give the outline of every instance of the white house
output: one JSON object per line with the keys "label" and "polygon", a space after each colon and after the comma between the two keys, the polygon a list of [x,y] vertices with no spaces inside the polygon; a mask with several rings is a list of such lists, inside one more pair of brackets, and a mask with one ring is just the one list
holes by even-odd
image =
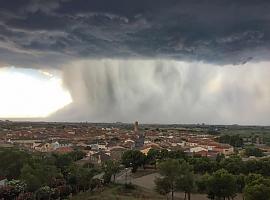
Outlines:
{"label": "white house", "polygon": [[202,151],[209,151],[207,149],[200,147],[192,147],[194,148],[190,148],[190,152],[194,152],[194,153]]}

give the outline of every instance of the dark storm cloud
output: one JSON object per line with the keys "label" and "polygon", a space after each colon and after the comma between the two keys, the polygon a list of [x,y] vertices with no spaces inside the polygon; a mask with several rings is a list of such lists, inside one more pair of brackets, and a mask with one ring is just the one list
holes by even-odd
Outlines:
{"label": "dark storm cloud", "polygon": [[249,0],[226,0],[222,1],[198,0],[138,0],[134,1],[120,0],[45,0],[13,0],[13,1],[0,1],[0,46],[2,54],[0,58],[2,63],[18,64],[17,57],[21,58],[19,62],[22,65],[37,63],[43,63],[52,54],[57,54],[54,58],[49,59],[49,62],[57,62],[61,63],[68,60],[68,57],[77,58],[85,57],[90,58],[154,58],[159,57],[186,60],[202,60],[208,62],[239,64],[244,64],[251,60],[263,60],[268,59],[270,35],[270,13],[270,2],[266,0],[253,1]]}

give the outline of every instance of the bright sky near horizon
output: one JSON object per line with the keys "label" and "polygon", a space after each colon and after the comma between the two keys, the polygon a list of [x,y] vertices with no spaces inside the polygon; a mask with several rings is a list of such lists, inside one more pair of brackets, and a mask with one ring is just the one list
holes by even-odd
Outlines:
{"label": "bright sky near horizon", "polygon": [[20,69],[12,67],[7,68],[0,68],[0,90],[1,94],[0,103],[0,118],[26,118],[45,117],[59,109],[67,105],[72,102],[69,92],[62,87],[61,78],[56,75],[44,71],[29,69]]}

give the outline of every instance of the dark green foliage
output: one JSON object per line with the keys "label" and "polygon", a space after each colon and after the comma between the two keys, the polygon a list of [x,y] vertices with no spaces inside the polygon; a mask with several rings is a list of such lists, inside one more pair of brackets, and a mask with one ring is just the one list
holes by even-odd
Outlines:
{"label": "dark green foliage", "polygon": [[180,150],[174,151],[169,151],[165,149],[160,150],[154,149],[150,149],[147,155],[146,160],[147,163],[150,164],[156,165],[157,160],[174,159],[187,159],[187,155],[184,152]]}
{"label": "dark green foliage", "polygon": [[169,151],[168,154],[168,158],[173,159],[186,159],[187,157],[187,155],[183,152],[185,151],[178,150],[176,151]]}
{"label": "dark green foliage", "polygon": [[61,154],[59,155],[57,154],[52,155],[55,157],[55,164],[57,167],[58,168],[62,170],[63,171],[69,166],[70,166],[73,161],[72,157],[68,154]]}
{"label": "dark green foliage", "polygon": [[120,172],[120,163],[116,161],[112,160],[109,160],[104,163],[103,162],[102,168],[105,174],[104,175],[104,182],[106,177],[106,182],[109,183],[111,182],[111,178],[113,177],[113,182],[115,182],[115,178],[117,173]]}
{"label": "dark green foliage", "polygon": [[146,156],[141,152],[137,150],[129,150],[125,152],[124,153],[122,156],[122,164],[124,164],[126,168],[127,167],[132,167],[132,172],[136,172],[139,167],[143,166],[146,162]]}
{"label": "dark green foliage", "polygon": [[156,162],[159,157],[160,151],[156,149],[150,149],[148,152],[146,159],[146,162],[149,164],[155,165],[156,167]]}
{"label": "dark green foliage", "polygon": [[246,179],[246,186],[244,190],[244,195],[246,200],[270,200],[270,179],[267,179],[260,175],[256,174],[250,174]]}
{"label": "dark green foliage", "polygon": [[103,178],[102,176],[104,184],[109,184],[111,181],[111,174],[107,173],[104,173]]}
{"label": "dark green foliage", "polygon": [[258,169],[256,173],[259,173],[263,175],[264,176],[270,176],[270,169],[269,171],[270,167],[270,160],[269,158],[267,159],[262,159],[258,161],[258,164],[261,168],[258,167]]}
{"label": "dark green foliage", "polygon": [[160,175],[164,178],[156,179],[157,187],[156,189],[162,194],[162,193],[166,194],[167,191],[171,192],[171,196],[173,200],[174,196],[174,192],[176,191],[176,185],[181,173],[181,166],[179,161],[178,160],[170,159],[160,163],[159,167],[159,171]]}
{"label": "dark green foliage", "polygon": [[233,146],[234,147],[243,147],[243,141],[242,137],[241,137],[238,135],[223,135],[219,137],[218,142],[223,143],[229,144]]}
{"label": "dark green foliage", "polygon": [[157,178],[155,179],[156,191],[162,195],[166,195],[171,192],[171,184],[168,178]]}
{"label": "dark green foliage", "polygon": [[98,171],[93,167],[81,167],[75,165],[75,161],[82,158],[85,154],[77,150],[69,154],[59,155],[55,154],[51,155],[49,154],[33,153],[29,154],[23,151],[15,149],[9,149],[0,151],[0,176],[5,176],[9,178],[16,178],[21,181],[17,181],[13,180],[8,182],[8,186],[0,188],[0,198],[9,199],[33,199],[35,195],[37,199],[58,199],[59,197],[64,198],[68,196],[72,192],[77,192],[81,190],[86,190],[90,188],[94,189],[92,178]]}
{"label": "dark green foliage", "polygon": [[156,189],[159,193],[164,195],[170,192],[171,192],[171,196],[173,200],[174,197],[174,192],[177,191],[184,191],[186,195],[187,193],[188,195],[188,199],[190,199],[190,194],[194,187],[194,177],[192,169],[192,166],[190,165],[185,161],[184,160],[168,159],[168,160],[161,162],[159,166],[159,172],[162,177],[163,178],[157,178],[155,181],[156,185]]}
{"label": "dark green foliage", "polygon": [[67,180],[67,184],[71,186],[72,187],[72,191],[76,193],[81,190],[83,190],[84,191],[89,189],[90,187],[92,177],[96,174],[94,173],[96,173],[94,169],[85,168],[77,166],[74,165],[69,168],[68,175],[66,178]]}
{"label": "dark green foliage", "polygon": [[48,186],[46,186],[39,188],[36,192],[36,199],[39,200],[46,200],[51,199],[55,192],[54,189],[53,189]]}
{"label": "dark green foliage", "polygon": [[72,152],[71,152],[68,154],[74,162],[75,161],[76,161],[81,159],[85,157],[86,155],[87,154],[82,151],[77,150]]}
{"label": "dark green foliage", "polygon": [[242,193],[244,189],[246,182],[245,181],[245,177],[247,177],[243,174],[239,174],[241,175],[236,175],[235,178],[236,178],[237,190],[239,193]]}
{"label": "dark green foliage", "polygon": [[[151,149],[146,156],[139,151],[128,151],[123,154],[122,163],[127,167],[131,167],[134,172],[146,163],[155,165],[158,164],[160,172],[162,176],[155,181],[157,190],[162,194],[174,193],[176,191],[183,191],[190,199],[190,193],[195,189],[200,192],[204,192],[208,194],[210,198],[232,198],[236,192],[243,193],[244,191],[246,200],[263,199],[268,199],[269,190],[270,162],[270,158],[263,158],[255,160],[243,161],[240,157],[233,155],[226,158],[221,154],[215,159],[211,159],[204,157],[195,158],[188,157],[181,151],[156,150]],[[37,194],[38,199],[45,199],[49,197],[50,199],[65,198],[71,193],[75,194],[81,191],[93,190],[103,184],[97,179],[93,179],[93,176],[103,171],[105,174],[103,178],[105,183],[109,183],[120,170],[120,163],[113,161],[106,161],[99,170],[92,165],[78,166],[75,161],[79,159],[84,155],[80,151],[62,155],[53,154],[29,153],[14,149],[0,151],[0,176],[6,176],[9,178],[17,177],[19,182],[12,180],[8,186],[0,188],[0,198],[9,199],[30,199]],[[197,188],[194,183],[196,179]],[[23,188],[24,192],[18,188]],[[234,189],[229,185],[233,185]]]}
{"label": "dark green foliage", "polygon": [[253,182],[257,182],[263,180],[264,177],[260,174],[256,174],[252,173],[254,174],[249,174],[245,177],[245,181],[246,185],[252,184]]}
{"label": "dark green foliage", "polygon": [[210,176],[207,172],[206,174],[205,174],[196,180],[196,184],[198,189],[199,190],[197,191],[202,193],[206,191],[207,189],[207,182]]}
{"label": "dark green foliage", "polygon": [[225,155],[220,153],[218,155],[217,153],[216,162],[218,162],[218,163],[225,159]]}
{"label": "dark green foliage", "polygon": [[185,161],[180,164],[182,165],[181,168],[182,168],[180,177],[179,178],[176,185],[178,190],[183,191],[185,193],[185,197],[188,196],[188,200],[190,200],[190,195],[194,188],[195,179],[194,177],[194,173],[192,169],[192,166],[187,163]]}
{"label": "dark green foliage", "polygon": [[245,155],[249,157],[250,156],[260,157],[264,156],[264,155],[262,150],[255,147],[249,147],[245,148]]}
{"label": "dark green foliage", "polygon": [[100,186],[101,185],[101,181],[98,179],[92,178],[94,179],[91,179],[89,187],[90,191],[91,191]]}
{"label": "dark green foliage", "polygon": [[159,160],[163,159],[167,159],[169,154],[169,151],[166,149],[161,149],[159,154],[158,159],[161,159]]}
{"label": "dark green foliage", "polygon": [[210,160],[209,158],[205,157],[201,157],[197,158],[191,158],[187,161],[192,165],[193,165],[194,171],[196,173],[203,174],[207,172],[210,173],[216,170],[217,168],[217,162],[213,161],[215,160]]}
{"label": "dark green foliage", "polygon": [[270,198],[270,187],[261,183],[262,184],[248,185],[245,189],[245,199],[248,200],[269,200]]}
{"label": "dark green foliage", "polygon": [[246,174],[252,173],[261,174],[264,176],[270,176],[270,159],[263,159],[259,160],[250,160],[246,162],[245,163]]}
{"label": "dark green foliage", "polygon": [[54,178],[56,178],[58,175],[58,169],[53,165],[48,165],[44,163],[42,162],[44,161],[39,162],[38,163],[36,159],[35,162],[32,161],[24,165],[21,171],[21,175],[20,178],[26,182],[28,191],[34,192],[36,190],[43,185],[51,185]]}
{"label": "dark green foliage", "polygon": [[225,159],[220,162],[220,168],[224,168],[225,169],[229,172],[233,174],[240,174],[245,169],[244,165],[245,166],[243,161],[242,161],[241,157],[236,156],[232,156],[230,157]]}
{"label": "dark green foliage", "polygon": [[30,157],[30,155],[22,151],[15,149],[1,149],[0,154],[0,176],[5,177],[7,177],[9,180],[14,179],[18,179],[20,175],[20,172],[24,164]]}
{"label": "dark green foliage", "polygon": [[237,192],[237,185],[235,177],[231,174],[225,170],[221,169],[213,173],[213,175],[207,176],[209,177],[205,180],[206,190],[207,195],[208,193],[208,198],[211,199],[217,199],[221,198],[225,199],[226,198],[231,199],[235,197]]}
{"label": "dark green foliage", "polygon": [[26,185],[23,181],[17,180],[12,180],[8,182],[6,186],[2,187],[0,187],[0,199],[8,200],[12,200],[17,198],[19,195],[25,191]]}

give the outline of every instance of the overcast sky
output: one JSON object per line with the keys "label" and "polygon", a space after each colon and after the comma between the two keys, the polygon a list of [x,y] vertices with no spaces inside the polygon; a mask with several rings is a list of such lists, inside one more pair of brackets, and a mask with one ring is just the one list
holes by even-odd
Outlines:
{"label": "overcast sky", "polygon": [[[6,83],[6,87],[0,86],[0,91],[7,99],[0,101],[0,108],[13,108],[10,112],[6,109],[4,113],[0,111],[0,117],[47,117],[43,120],[74,121],[120,121],[129,122],[137,120],[149,123],[209,123],[228,124],[232,123],[249,124],[270,124],[270,51],[270,2],[266,0],[225,0],[221,1],[211,0],[74,0],[13,0],[0,2],[0,65],[4,70],[0,71],[0,83]],[[37,80],[35,89],[29,84],[22,85],[25,81],[10,75],[14,70]],[[37,98],[35,108],[29,99],[35,100],[37,88],[44,92],[47,103]],[[10,95],[10,90],[18,90],[18,84],[26,90],[19,94],[17,99]],[[30,108],[31,113],[19,112],[13,105]],[[52,88],[62,89],[58,96]],[[11,66],[15,67],[9,72],[5,70]],[[25,97],[22,105],[19,96]],[[41,72],[47,79],[35,73]],[[3,77],[10,77],[6,82]],[[57,85],[46,84],[45,81]],[[15,101],[7,101],[11,98]]]}

